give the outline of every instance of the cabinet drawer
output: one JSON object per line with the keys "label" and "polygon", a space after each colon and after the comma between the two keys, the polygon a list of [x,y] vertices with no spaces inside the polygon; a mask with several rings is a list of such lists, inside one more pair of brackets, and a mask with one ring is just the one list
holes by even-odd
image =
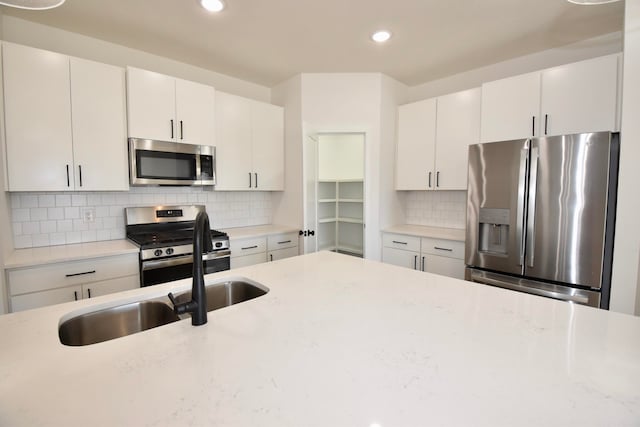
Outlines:
{"label": "cabinet drawer", "polygon": [[278,250],[270,251],[267,256],[268,261],[275,261],[291,257],[294,257],[298,255],[298,247],[292,247],[290,248],[282,249]]}
{"label": "cabinet drawer", "polygon": [[22,295],[12,296],[10,298],[10,311],[15,312],[68,302],[82,299],[82,289],[80,285],[75,286],[65,287],[39,292]]}
{"label": "cabinet drawer", "polygon": [[230,260],[230,268],[232,269],[239,268],[267,262],[266,253],[264,252],[260,253],[248,255],[232,257]]}
{"label": "cabinet drawer", "polygon": [[383,246],[386,247],[399,249],[418,252],[420,251],[420,237],[414,236],[410,236],[398,234],[384,233],[383,236]]}
{"label": "cabinet drawer", "polygon": [[38,267],[10,270],[7,274],[9,286],[9,292],[11,296],[94,282],[120,277],[138,275],[138,253],[76,261],[51,264]]}
{"label": "cabinet drawer", "polygon": [[292,233],[281,234],[268,236],[268,240],[267,247],[269,251],[274,250],[296,247],[298,246],[298,232],[290,232]]}
{"label": "cabinet drawer", "polygon": [[230,240],[231,258],[253,254],[260,253],[266,253],[267,242],[265,237],[258,238],[254,238],[235,240]]}
{"label": "cabinet drawer", "polygon": [[458,259],[464,259],[464,242],[442,239],[422,238],[422,254],[429,254]]}

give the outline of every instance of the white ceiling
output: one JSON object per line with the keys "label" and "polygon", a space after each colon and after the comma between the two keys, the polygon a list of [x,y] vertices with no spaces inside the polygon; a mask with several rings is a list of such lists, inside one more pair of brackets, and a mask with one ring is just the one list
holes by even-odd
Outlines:
{"label": "white ceiling", "polygon": [[[267,86],[272,86],[300,72],[382,72],[410,86],[460,72],[623,29],[624,2],[595,6],[579,6],[560,0],[227,0],[227,8],[220,14],[210,14],[201,9],[198,0],[68,0],[62,7],[48,11],[27,11],[2,7],[3,13],[76,32],[164,56]],[[372,32],[381,28],[389,29],[395,36],[384,45],[376,45],[368,38]]]}

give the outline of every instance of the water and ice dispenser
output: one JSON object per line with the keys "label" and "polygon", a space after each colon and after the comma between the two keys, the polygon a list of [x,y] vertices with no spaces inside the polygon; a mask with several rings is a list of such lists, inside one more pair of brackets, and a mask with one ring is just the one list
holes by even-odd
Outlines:
{"label": "water and ice dispenser", "polygon": [[479,228],[478,251],[481,253],[500,256],[506,256],[508,252],[510,209],[495,209],[481,208],[479,214]]}

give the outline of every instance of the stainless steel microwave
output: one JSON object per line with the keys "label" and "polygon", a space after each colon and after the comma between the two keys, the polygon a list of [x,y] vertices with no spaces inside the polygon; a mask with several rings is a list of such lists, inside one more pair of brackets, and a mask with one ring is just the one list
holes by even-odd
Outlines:
{"label": "stainless steel microwave", "polygon": [[129,164],[131,185],[209,186],[215,185],[216,181],[215,168],[215,147],[135,138],[129,138]]}

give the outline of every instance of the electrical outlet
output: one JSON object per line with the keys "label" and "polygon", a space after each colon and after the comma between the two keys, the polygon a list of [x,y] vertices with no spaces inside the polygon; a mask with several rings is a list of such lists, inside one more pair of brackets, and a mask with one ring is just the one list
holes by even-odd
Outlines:
{"label": "electrical outlet", "polygon": [[83,208],[82,211],[82,218],[84,223],[91,223],[95,222],[95,217],[96,215],[95,208]]}

